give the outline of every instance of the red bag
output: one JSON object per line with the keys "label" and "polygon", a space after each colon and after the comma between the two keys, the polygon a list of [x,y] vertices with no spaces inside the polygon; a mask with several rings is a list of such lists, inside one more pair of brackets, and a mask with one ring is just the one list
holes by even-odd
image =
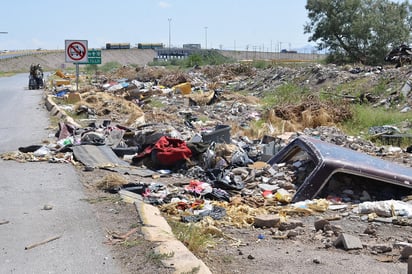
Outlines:
{"label": "red bag", "polygon": [[188,146],[187,146],[185,141],[179,139],[173,138],[166,136],[162,136],[154,145],[152,149],[152,158],[156,163],[167,166],[172,166],[176,164],[180,161],[190,159],[192,156],[192,152]]}

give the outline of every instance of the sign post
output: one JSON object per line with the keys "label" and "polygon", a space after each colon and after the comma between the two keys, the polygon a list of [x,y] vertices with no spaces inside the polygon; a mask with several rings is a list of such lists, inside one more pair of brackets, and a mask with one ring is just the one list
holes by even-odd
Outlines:
{"label": "sign post", "polygon": [[76,90],[78,90],[79,70],[79,64],[82,63],[87,63],[88,61],[88,41],[86,40],[65,40],[65,58],[66,62],[68,62],[75,63],[76,67]]}

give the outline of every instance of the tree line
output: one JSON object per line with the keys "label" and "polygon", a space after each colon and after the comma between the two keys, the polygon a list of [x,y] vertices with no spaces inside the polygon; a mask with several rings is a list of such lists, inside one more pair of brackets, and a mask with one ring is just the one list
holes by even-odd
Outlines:
{"label": "tree line", "polygon": [[305,7],[308,12],[309,21],[304,26],[304,33],[310,35],[308,41],[316,43],[318,50],[328,50],[328,56],[327,61],[337,63],[361,63],[367,65],[375,65],[382,64],[388,52],[395,47],[402,45],[409,45],[412,19],[412,5],[407,1],[371,0],[308,0]]}

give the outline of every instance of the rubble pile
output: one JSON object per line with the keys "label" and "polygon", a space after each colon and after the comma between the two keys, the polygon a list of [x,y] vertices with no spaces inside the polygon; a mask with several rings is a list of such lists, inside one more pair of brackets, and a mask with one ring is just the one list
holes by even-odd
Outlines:
{"label": "rubble pile", "polygon": [[[390,222],[412,226],[412,188],[404,181],[393,184],[381,181],[372,173],[364,177],[339,172],[328,174],[328,180],[318,189],[307,190],[311,199],[295,201],[295,193],[305,191],[305,181],[319,171],[317,155],[312,155],[310,151],[291,156],[280,162],[273,162],[279,152],[299,136],[309,136],[337,146],[399,163],[402,171],[412,167],[412,157],[407,151],[389,146],[378,146],[359,137],[346,135],[334,126],[352,116],[345,105],[327,105],[310,97],[307,101],[298,105],[284,105],[265,112],[260,104],[262,92],[272,91],[277,86],[293,80],[302,85],[334,85],[356,77],[373,78],[378,75],[395,73],[389,70],[341,71],[336,67],[311,66],[307,69],[278,67],[259,71],[245,64],[235,64],[223,66],[196,68],[187,72],[170,72],[163,68],[146,67],[137,69],[124,67],[110,76],[106,76],[89,91],[80,93],[77,101],[73,104],[72,111],[81,116],[77,123],[61,122],[55,135],[57,143],[19,148],[19,152],[3,154],[3,159],[82,163],[87,171],[102,169],[116,172],[128,178],[121,184],[111,184],[105,180],[104,191],[126,195],[130,192],[141,195],[145,202],[159,206],[163,212],[183,222],[198,222],[213,226],[231,225],[237,227],[272,227],[274,238],[292,238],[298,236],[301,223],[288,217],[301,214],[317,214],[337,209],[343,218],[361,214],[365,221],[391,217]],[[341,230],[325,221],[315,223],[316,230],[336,238],[336,246],[349,242]],[[262,127],[253,127],[263,116],[267,122]],[[283,128],[280,132],[273,124],[283,124]],[[243,95],[240,90],[251,90],[250,94]],[[380,168],[374,166],[372,161],[371,172]],[[380,204],[364,204],[371,202],[383,202]],[[54,91],[54,96],[62,91]],[[412,179],[412,171],[407,174]]]}
{"label": "rubble pile", "polygon": [[308,97],[308,99],[299,104],[289,104],[280,106],[276,106],[265,113],[264,119],[273,124],[284,124],[282,128],[283,131],[299,131],[308,128],[313,128],[324,125],[333,126],[348,120],[353,116],[348,105],[344,104],[339,105],[333,102],[325,103],[313,98]]}

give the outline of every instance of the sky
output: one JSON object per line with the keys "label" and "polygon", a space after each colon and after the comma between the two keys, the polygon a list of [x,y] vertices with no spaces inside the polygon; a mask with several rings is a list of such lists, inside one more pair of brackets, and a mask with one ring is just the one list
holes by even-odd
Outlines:
{"label": "sky", "polygon": [[65,40],[88,40],[88,48],[103,48],[107,42],[118,43],[129,43],[132,47],[140,43],[162,43],[166,46],[180,47],[184,44],[201,44],[201,48],[259,51],[277,51],[283,49],[303,51],[315,44],[307,42],[309,35],[303,33],[303,26],[309,21],[305,7],[306,0],[275,1],[271,0],[119,0],[52,0],[14,0],[1,2],[0,32],[8,32],[0,35],[0,50],[49,49],[65,49]]}

